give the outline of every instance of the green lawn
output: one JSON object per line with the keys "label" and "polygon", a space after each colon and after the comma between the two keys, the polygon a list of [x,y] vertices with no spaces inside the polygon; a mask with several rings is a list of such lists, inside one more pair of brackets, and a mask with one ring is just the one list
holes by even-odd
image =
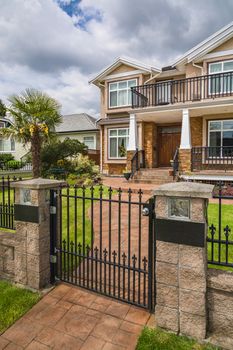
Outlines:
{"label": "green lawn", "polygon": [[218,350],[219,348],[212,346],[208,344],[202,345],[197,343],[197,342],[186,337],[180,336],[157,329],[144,328],[139,338],[137,343],[136,350]]}
{"label": "green lawn", "polygon": [[39,293],[35,293],[25,289],[19,288],[15,286],[8,282],[0,280],[0,334],[5,330],[19,318],[24,314],[36,303],[37,303],[40,298]]}

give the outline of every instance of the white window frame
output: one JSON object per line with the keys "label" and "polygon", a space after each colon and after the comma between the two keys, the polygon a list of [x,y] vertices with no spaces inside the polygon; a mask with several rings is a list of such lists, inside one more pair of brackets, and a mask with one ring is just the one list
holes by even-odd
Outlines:
{"label": "white window frame", "polygon": [[[232,58],[231,60],[216,61],[211,63],[209,63],[208,68],[208,74],[210,75],[214,75],[224,73],[232,72],[232,70],[224,70],[224,63],[231,62],[233,62]],[[220,83],[220,92],[211,92],[211,79],[209,79],[209,94],[212,95],[224,94],[233,92],[233,89],[228,91],[223,90],[223,78],[221,78]],[[221,71],[217,72],[210,72],[210,67],[215,64],[221,64]]]}
{"label": "white window frame", "polygon": [[[89,135],[91,136],[84,136],[83,138],[83,142],[88,148],[89,149],[96,149],[96,139],[94,135]],[[93,148],[89,148],[85,143],[85,138],[92,138],[93,140]]]}
{"label": "white window frame", "polygon": [[[121,138],[125,136],[123,136],[118,134],[118,130],[127,130],[127,135],[125,137],[128,137],[129,140],[129,128],[127,127],[122,127],[120,128],[112,128],[108,129],[108,159],[114,159],[123,160],[128,158],[126,157],[120,157],[118,152],[119,148],[119,138]],[[117,156],[115,157],[111,157],[110,154],[110,139],[113,138],[117,138]],[[117,135],[115,136],[110,136],[110,131],[117,131]],[[127,148],[126,146],[126,150],[127,152]]]}
{"label": "white window frame", "polygon": [[[220,120],[216,119],[217,120],[209,120],[208,123],[208,147],[213,147],[211,146],[210,145],[210,133],[213,132],[220,132],[221,134],[221,146],[220,144],[221,149],[220,152],[221,150],[220,156],[213,157],[217,159],[222,158],[228,158],[227,156],[223,156],[222,154],[223,140],[223,132],[230,131],[232,131],[232,129],[223,129],[223,122],[228,121],[233,121],[233,119],[224,119]],[[211,130],[210,131],[210,126],[211,122],[220,122],[221,124],[221,129]]]}
{"label": "white window frame", "polygon": [[[0,154],[7,153],[15,153],[15,149],[16,145],[15,144],[15,140],[14,143],[14,150],[12,147],[12,143],[11,138],[6,139],[2,138],[0,138],[1,141],[2,139],[3,143],[3,150],[0,150]],[[5,146],[4,148],[4,144],[8,144],[6,143],[10,143],[10,150],[4,150]]]}
{"label": "white window frame", "polygon": [[[137,84],[137,80],[136,78],[134,79],[130,79],[118,81],[113,82],[109,83],[108,92],[109,90],[109,99],[108,104],[110,109],[124,107],[130,106],[131,104],[129,100],[129,95],[128,93],[131,89],[131,87],[129,87],[129,82],[135,81],[135,87]],[[119,91],[124,91],[122,90],[127,90],[127,104],[121,105],[118,104],[118,95]],[[116,91],[117,93],[117,105],[113,106],[111,106],[110,101],[110,93]],[[127,82],[127,88],[119,88],[119,83],[124,83],[122,82]],[[110,90],[110,86],[117,84],[117,89],[115,90]]]}

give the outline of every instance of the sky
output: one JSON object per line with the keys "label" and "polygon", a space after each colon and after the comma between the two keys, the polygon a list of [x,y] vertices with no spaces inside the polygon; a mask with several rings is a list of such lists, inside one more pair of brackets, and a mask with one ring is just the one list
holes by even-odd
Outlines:
{"label": "sky", "polygon": [[233,20],[233,0],[77,0],[0,0],[0,98],[6,103],[10,95],[19,93],[26,88],[31,87],[45,91],[61,103],[63,114],[79,113],[85,112],[97,117],[99,113],[99,92],[97,87],[91,85],[87,82],[106,66],[110,64],[119,56],[127,56],[149,64],[161,67],[169,64],[186,51],[219,29]]}

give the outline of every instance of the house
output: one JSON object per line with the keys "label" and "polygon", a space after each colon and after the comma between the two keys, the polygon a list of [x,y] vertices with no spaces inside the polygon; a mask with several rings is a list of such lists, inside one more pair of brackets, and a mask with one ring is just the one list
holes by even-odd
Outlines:
{"label": "house", "polygon": [[[23,144],[16,141],[12,138],[7,139],[2,137],[0,137],[0,155],[3,154],[12,154],[16,160],[21,160],[21,158],[25,156],[28,152],[28,150],[27,148],[23,146]],[[9,126],[12,125],[12,122],[8,115],[5,117],[0,117],[0,128],[4,128]]]}
{"label": "house", "polygon": [[121,57],[99,73],[90,83],[94,84],[100,89],[100,111],[101,117],[98,123],[101,129],[101,169],[104,174],[114,175],[122,173],[126,167],[132,174],[135,181],[151,178],[167,181],[171,173],[171,165],[182,174],[196,173],[201,174],[209,173],[214,174],[233,171],[233,21],[187,52],[169,66],[160,68],[138,62],[129,58]]}
{"label": "house", "polygon": [[93,160],[98,164],[100,163],[100,132],[99,128],[96,124],[96,119],[85,113],[65,115],[62,118],[62,123],[58,126],[56,128],[57,135],[59,140],[63,140],[68,137],[72,139],[76,139],[85,144],[88,148],[88,152],[89,158]]}

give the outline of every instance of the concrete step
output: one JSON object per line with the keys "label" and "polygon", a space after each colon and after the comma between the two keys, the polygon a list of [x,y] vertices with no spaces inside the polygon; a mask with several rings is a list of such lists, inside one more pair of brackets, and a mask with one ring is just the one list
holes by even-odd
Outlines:
{"label": "concrete step", "polygon": [[150,179],[146,179],[142,178],[144,179],[133,179],[129,181],[132,183],[136,183],[151,184],[159,185],[161,184],[173,182],[173,178],[168,180],[164,179],[166,180],[161,179],[161,180],[156,179],[155,181],[155,179],[149,180]]}

